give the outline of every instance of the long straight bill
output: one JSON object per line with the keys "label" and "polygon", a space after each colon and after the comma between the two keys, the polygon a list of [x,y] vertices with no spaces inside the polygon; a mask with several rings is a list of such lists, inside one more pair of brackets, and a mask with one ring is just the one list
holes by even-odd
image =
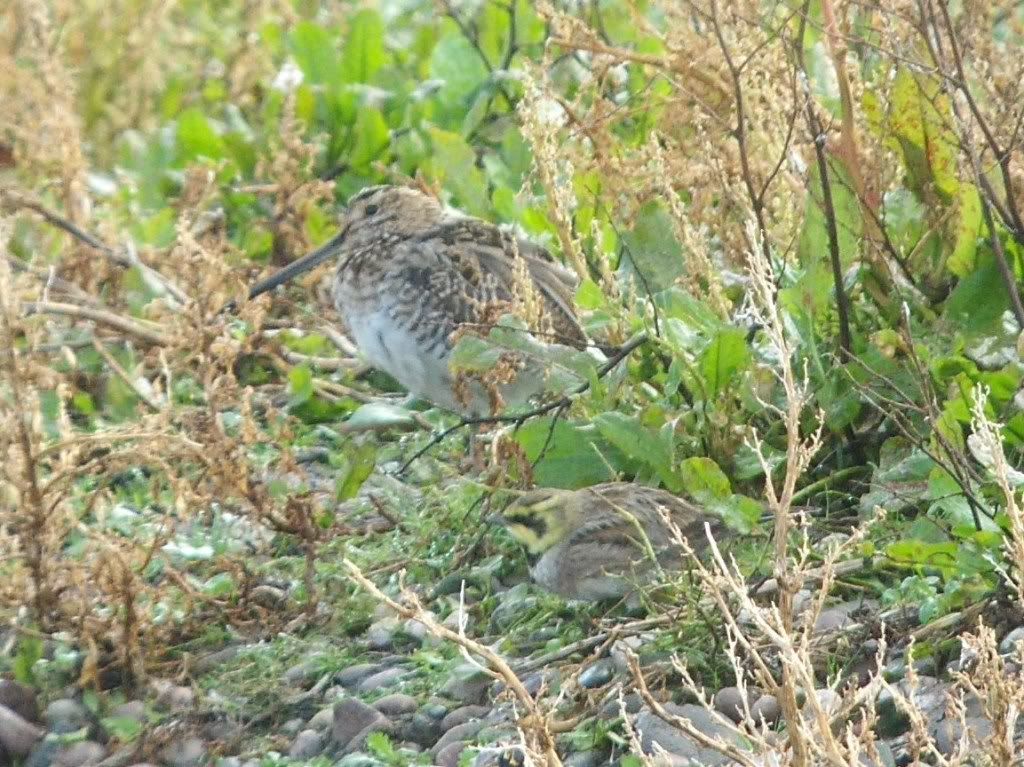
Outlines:
{"label": "long straight bill", "polygon": [[336,254],[345,233],[343,231],[320,248],[288,265],[255,285],[250,289],[249,296],[250,300],[287,282],[298,275],[310,270],[327,260]]}

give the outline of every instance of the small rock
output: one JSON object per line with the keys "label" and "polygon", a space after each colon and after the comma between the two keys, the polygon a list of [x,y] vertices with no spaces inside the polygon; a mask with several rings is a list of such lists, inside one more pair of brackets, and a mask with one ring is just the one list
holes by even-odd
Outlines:
{"label": "small rock", "polygon": [[[841,704],[841,696],[834,691],[828,688],[822,688],[815,691],[818,703],[826,715],[830,715],[838,710]],[[814,721],[811,704],[809,700],[804,703],[803,710],[804,716]]]}
{"label": "small rock", "polygon": [[53,700],[47,707],[44,713],[44,718],[48,728],[52,733],[63,734],[74,732],[88,725],[88,714],[85,708],[75,700],[68,698]]}
{"label": "small rock", "polygon": [[[938,751],[945,756],[951,755],[956,751],[963,732],[960,722],[955,719],[945,718],[931,729]],[[990,720],[979,717],[968,717],[966,721],[969,743],[979,745],[992,734],[993,726]]]}
{"label": "small rock", "polygon": [[301,718],[293,718],[286,721],[280,725],[279,730],[280,734],[291,737],[296,735],[305,728],[305,721]]}
{"label": "small rock", "polygon": [[349,754],[344,757],[335,763],[333,767],[382,767],[382,763],[378,760],[366,754],[357,752]]}
{"label": "small rock", "polygon": [[59,750],[53,763],[54,767],[85,767],[98,764],[106,755],[106,749],[100,744],[89,740],[71,744]]}
{"label": "small rock", "polygon": [[4,706],[29,722],[36,722],[40,719],[36,693],[32,688],[12,680],[0,679],[0,706]]}
{"label": "small rock", "polygon": [[817,633],[829,633],[838,631],[854,623],[855,622],[848,611],[842,607],[837,606],[823,610],[819,615],[815,623],[814,630]]}
{"label": "small rock", "polygon": [[490,622],[490,633],[504,633],[523,619],[524,614],[534,609],[539,602],[538,596],[528,593],[527,584],[520,584],[511,589],[500,596],[501,602],[492,612]]}
{"label": "small rock", "polygon": [[441,731],[446,732],[455,727],[466,723],[472,720],[481,719],[489,714],[491,710],[490,707],[478,705],[468,705],[457,708],[445,715],[440,724]]}
{"label": "small rock", "polygon": [[460,758],[467,745],[465,741],[458,740],[448,744],[433,757],[435,762],[438,767],[458,767]]}
{"label": "small rock", "polygon": [[591,749],[586,751],[576,752],[569,755],[563,760],[563,767],[600,767],[610,764],[610,760],[608,752],[600,749]]}
{"label": "small rock", "polygon": [[163,748],[160,753],[160,761],[167,767],[198,767],[205,762],[207,755],[205,744],[197,737],[179,737]]}
{"label": "small rock", "polygon": [[588,689],[592,689],[602,687],[607,684],[614,678],[615,670],[615,665],[613,660],[609,658],[604,658],[596,662],[587,668],[579,677],[579,682],[581,686]]}
{"label": "small rock", "polygon": [[234,659],[239,653],[243,646],[240,644],[235,644],[207,654],[200,657],[195,661],[193,669],[196,676],[200,676],[215,670]]}
{"label": "small rock", "polygon": [[361,663],[346,668],[342,670],[335,675],[335,682],[345,688],[352,688],[368,677],[379,672],[384,668],[381,664],[371,663]]}
{"label": "small rock", "polygon": [[768,694],[759,697],[751,707],[751,717],[755,723],[760,724],[762,720],[769,726],[774,725],[779,719],[781,715],[781,707],[775,696]]}
{"label": "small rock", "polygon": [[[650,711],[645,709],[637,717],[635,725],[641,736],[641,745],[645,753],[654,754],[654,743],[657,743],[671,755],[670,764],[696,763],[709,767],[715,767],[726,764],[729,759],[716,751],[703,747],[676,728],[666,723]],[[721,737],[727,742],[738,743],[737,736],[733,734],[702,707],[692,704],[681,705],[668,703],[664,705],[670,713],[690,720],[695,728],[711,737]]]}
{"label": "small rock", "polygon": [[411,696],[401,693],[393,693],[377,700],[371,705],[387,717],[396,717],[412,713],[417,710],[419,704],[417,700]]}
{"label": "small rock", "polygon": [[440,694],[466,704],[483,704],[487,697],[487,693],[491,683],[491,677],[474,665],[468,664],[462,664],[455,669],[452,675],[440,689]]}
{"label": "small rock", "polygon": [[321,733],[312,729],[306,729],[298,733],[288,752],[290,758],[303,760],[310,759],[317,756],[323,751],[324,747],[323,737]]}
{"label": "small rock", "polygon": [[735,686],[729,686],[721,689],[714,695],[713,704],[716,710],[726,716],[734,722],[738,723],[742,721],[745,715],[744,711],[743,698],[740,689]]}
{"label": "small rock", "polygon": [[[627,714],[634,715],[638,713],[643,707],[643,701],[637,693],[629,693],[623,698],[623,703]],[[622,712],[618,697],[614,697],[605,703],[601,710],[601,716],[611,719],[621,716]]]}
{"label": "small rock", "polygon": [[357,743],[372,731],[384,731],[390,728],[390,721],[377,710],[354,698],[348,698],[334,705],[331,733],[331,742],[341,750],[347,749],[353,746],[357,748],[362,744]]}
{"label": "small rock", "polygon": [[315,681],[320,674],[322,664],[321,660],[317,655],[287,669],[282,676],[283,683],[289,686],[305,688]]}
{"label": "small rock", "polygon": [[0,705],[0,754],[6,753],[10,757],[20,759],[30,753],[37,741],[43,737],[44,731],[29,722],[17,713],[5,706]]}
{"label": "small rock", "polygon": [[431,749],[431,754],[435,757],[448,746],[457,741],[471,741],[484,726],[484,721],[470,721],[453,727],[446,732],[444,734]]}
{"label": "small rock", "polygon": [[395,637],[400,625],[398,620],[393,617],[387,617],[373,623],[365,632],[365,636],[369,649],[377,651],[390,651],[394,648],[395,642]]}
{"label": "small rock", "polygon": [[1015,651],[1018,642],[1024,642],[1024,626],[1020,626],[1007,633],[1000,642],[999,647],[999,651],[1004,654],[1010,654]]}
{"label": "small rock", "polygon": [[[407,637],[415,641],[419,644],[423,644],[431,638],[429,633],[425,624],[417,620],[411,619],[407,619],[402,626],[402,633]],[[427,615],[436,620],[436,615],[431,611],[427,611]]]}
{"label": "small rock", "polygon": [[193,690],[189,687],[173,684],[162,679],[152,685],[157,694],[156,701],[157,705],[171,712],[183,712],[193,708],[195,697]]}
{"label": "small rock", "polygon": [[144,723],[147,718],[147,714],[144,702],[139,700],[131,700],[117,706],[109,713],[112,718],[131,720],[140,723]]}
{"label": "small rock", "polygon": [[380,671],[365,679],[358,684],[357,688],[360,692],[367,693],[375,692],[392,686],[397,682],[407,676],[408,672],[404,669],[400,667],[392,667]]}
{"label": "small rock", "polygon": [[282,608],[287,602],[287,594],[283,589],[264,584],[253,588],[250,595],[255,603],[267,609],[273,610]]}
{"label": "small rock", "polygon": [[405,739],[424,747],[432,747],[444,733],[440,720],[422,711],[415,713],[404,729],[403,735]]}
{"label": "small rock", "polygon": [[311,717],[307,724],[307,728],[319,731],[325,731],[332,726],[333,718],[333,707],[327,707],[319,711]]}

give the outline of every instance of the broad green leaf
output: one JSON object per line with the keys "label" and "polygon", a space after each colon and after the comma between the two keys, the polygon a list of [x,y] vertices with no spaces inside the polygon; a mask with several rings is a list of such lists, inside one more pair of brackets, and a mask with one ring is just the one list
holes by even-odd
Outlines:
{"label": "broad green leaf", "polygon": [[376,445],[372,442],[368,441],[345,453],[346,465],[342,473],[338,476],[335,486],[335,496],[338,501],[343,501],[353,498],[373,471],[376,461]]}
{"label": "broad green leaf", "polygon": [[487,191],[485,175],[476,165],[476,156],[473,150],[460,135],[433,127],[430,131],[433,152],[431,166],[437,178],[444,180],[446,186],[456,193],[460,207],[470,213],[480,216],[486,216]]}
{"label": "broad green leaf", "polygon": [[969,184],[962,184],[957,197],[957,220],[955,242],[952,252],[947,260],[947,266],[952,273],[961,278],[965,277],[975,268],[978,240],[982,233],[982,214],[981,201],[976,187]]}
{"label": "broad green leaf", "polygon": [[367,171],[373,161],[377,159],[390,144],[390,136],[387,124],[381,112],[377,109],[363,106],[358,112],[354,128],[354,144],[348,156],[348,162],[356,171]]}
{"label": "broad green leaf", "polygon": [[731,486],[728,478],[715,461],[707,457],[698,456],[686,459],[679,465],[679,474],[681,478],[682,487],[686,493],[699,502],[720,501],[725,501],[732,495]]}
{"label": "broad green leaf", "polygon": [[534,469],[534,479],[538,486],[577,489],[613,479],[616,471],[623,467],[610,465],[610,452],[607,445],[592,428],[580,427],[560,419],[553,423],[551,418],[538,418],[528,422],[514,434],[514,438],[524,451],[528,460],[532,463],[536,462]]}
{"label": "broad green leaf", "polygon": [[637,289],[642,295],[650,291],[651,295],[667,288],[684,272],[683,249],[675,237],[669,213],[658,202],[644,206],[632,230],[622,233],[622,249],[619,270],[635,280]]}
{"label": "broad green leaf", "polygon": [[188,163],[200,157],[216,160],[225,156],[226,148],[223,140],[216,132],[202,112],[195,108],[191,108],[182,113],[179,117],[177,123],[177,133],[178,159],[182,164]]}
{"label": "broad green leaf", "polygon": [[355,14],[351,20],[341,59],[341,78],[344,83],[369,83],[384,64],[387,56],[384,41],[384,24],[379,14],[371,9],[364,9]]}
{"label": "broad green leaf", "polygon": [[314,393],[312,372],[308,365],[304,364],[300,364],[292,368],[289,372],[289,392],[291,396],[291,405],[298,405],[308,400]]}
{"label": "broad green leaf", "polygon": [[473,46],[452,22],[446,20],[442,23],[446,33],[434,48],[430,66],[431,77],[441,80],[444,84],[437,96],[442,108],[454,116],[458,115],[460,128],[462,119],[470,104],[470,97],[489,79],[489,72]]}
{"label": "broad green leaf", "polygon": [[749,360],[749,353],[744,332],[734,327],[718,332],[701,356],[700,368],[704,378],[709,399],[716,397],[731,384],[737,373],[746,366]]}
{"label": "broad green leaf", "polygon": [[1009,306],[1009,295],[995,259],[986,248],[978,256],[978,262],[974,270],[959,282],[945,303],[944,316],[950,323],[968,338],[978,337],[995,329],[1000,322],[1003,314]]}
{"label": "broad green leaf", "polygon": [[672,470],[672,454],[670,448],[658,434],[642,425],[637,418],[616,412],[607,412],[597,415],[592,421],[605,439],[628,457],[651,467],[668,489],[676,491],[680,488],[679,478]]}
{"label": "broad green leaf", "polygon": [[289,39],[292,54],[306,81],[311,84],[321,84],[337,87],[342,84],[340,64],[337,53],[337,41],[322,27],[312,22],[302,21],[297,24]]}

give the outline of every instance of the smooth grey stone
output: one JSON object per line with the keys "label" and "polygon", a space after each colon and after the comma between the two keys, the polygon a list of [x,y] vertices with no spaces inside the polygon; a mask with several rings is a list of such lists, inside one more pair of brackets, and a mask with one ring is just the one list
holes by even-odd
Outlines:
{"label": "smooth grey stone", "polygon": [[348,698],[334,705],[331,733],[331,742],[341,750],[353,747],[357,750],[361,745],[358,741],[375,731],[387,731],[390,727],[390,721],[377,710],[354,698]]}
{"label": "smooth grey stone", "polygon": [[601,767],[609,764],[609,753],[601,749],[591,749],[584,751],[576,752],[569,755],[563,760],[563,767]]}
{"label": "smooth grey stone", "polygon": [[1007,633],[999,643],[999,651],[1004,654],[1010,654],[1015,651],[1018,642],[1024,642],[1024,626],[1020,626]]}
{"label": "smooth grey stone", "polygon": [[435,764],[439,767],[458,767],[461,755],[468,744],[464,741],[458,740],[448,744],[433,756]]}
{"label": "smooth grey stone", "polygon": [[13,680],[0,679],[0,706],[4,706],[29,722],[37,722],[39,718],[39,711],[36,692],[31,688]]}
{"label": "smooth grey stone", "polygon": [[[960,722],[955,719],[946,718],[931,728],[938,751],[945,756],[953,755],[962,736],[962,728]],[[992,734],[993,728],[992,722],[986,718],[976,717],[971,717],[966,719],[969,740],[971,744],[978,745]]]}
{"label": "smooth grey stone", "polygon": [[335,676],[335,682],[345,688],[351,688],[357,685],[365,679],[383,670],[384,666],[376,663],[359,663],[341,670]]}
{"label": "smooth grey stone", "polygon": [[368,754],[358,752],[347,755],[335,763],[333,767],[383,767],[381,762]]}
{"label": "smooth grey stone", "polygon": [[43,730],[30,723],[17,713],[5,706],[0,706],[0,751],[14,758],[21,759],[30,753],[35,745],[45,734]]}
{"label": "smooth grey stone", "polygon": [[375,651],[390,651],[394,648],[395,642],[395,636],[399,629],[400,625],[399,621],[393,617],[387,617],[377,621],[370,626],[365,633],[368,648]]}
{"label": "smooth grey stone", "polygon": [[403,729],[403,738],[423,747],[432,747],[444,733],[439,720],[420,711],[414,714],[409,722]]}
{"label": "smooth grey stone", "polygon": [[317,756],[324,750],[324,739],[322,734],[315,730],[307,729],[299,732],[288,751],[289,758],[306,760]]}
{"label": "smooth grey stone", "polygon": [[479,731],[483,729],[485,723],[481,721],[470,721],[453,727],[446,732],[444,734],[431,749],[431,755],[436,757],[440,752],[450,744],[457,741],[469,741],[473,739]]}
{"label": "smooth grey stone", "polygon": [[774,725],[779,719],[781,715],[781,707],[776,697],[769,694],[764,694],[758,698],[751,707],[751,716],[754,722],[759,724],[762,720],[770,726]]}
{"label": "smooth grey stone", "polygon": [[112,718],[126,719],[141,723],[145,722],[147,718],[145,703],[139,700],[130,700],[116,707],[109,713]]}
{"label": "smooth grey stone", "polygon": [[714,696],[713,703],[716,710],[726,716],[734,722],[738,723],[742,721],[745,715],[741,691],[735,686],[722,687]]}
{"label": "smooth grey stone", "polygon": [[[643,702],[638,693],[630,693],[624,696],[623,701],[627,715],[636,715],[643,707]],[[621,708],[617,696],[605,703],[601,710],[601,716],[605,718],[613,719],[621,716]]]}
{"label": "smooth grey stone", "polygon": [[462,664],[454,670],[452,674],[439,691],[441,695],[454,699],[465,704],[482,704],[486,701],[488,690],[492,681],[491,677],[475,666],[468,664]]}
{"label": "smooth grey stone", "polygon": [[234,644],[204,655],[197,659],[194,665],[194,672],[198,677],[217,669],[235,658],[243,647],[241,644]]}
{"label": "smooth grey stone", "polygon": [[297,735],[301,730],[305,729],[306,722],[301,718],[292,718],[281,724],[279,728],[279,733],[291,737]]}
{"label": "smooth grey stone", "polygon": [[378,672],[360,682],[357,687],[358,691],[365,693],[372,693],[392,686],[401,680],[408,676],[409,672],[405,669],[400,667],[391,667]]}
{"label": "smooth grey stone", "polygon": [[194,737],[180,737],[167,745],[160,753],[160,761],[168,767],[198,767],[204,763],[207,757],[206,747],[201,739]]}
{"label": "smooth grey stone", "polygon": [[604,658],[589,666],[579,677],[579,682],[581,686],[588,689],[592,689],[602,687],[607,684],[614,678],[615,672],[615,663],[609,658]]}
{"label": "smooth grey stone", "polygon": [[491,708],[487,706],[475,705],[468,705],[457,708],[445,715],[440,724],[441,731],[446,732],[455,727],[466,723],[470,721],[484,718],[491,712]]}
{"label": "smooth grey stone", "polygon": [[55,767],[86,767],[97,764],[103,760],[106,755],[106,750],[101,744],[87,740],[71,744],[61,749],[57,754],[53,763]]}
{"label": "smooth grey stone", "polygon": [[[822,688],[815,691],[818,703],[823,711],[828,715],[833,713],[838,710],[841,704],[841,696],[834,691],[828,688]],[[803,707],[803,714],[813,721],[811,713],[811,705],[808,700]]]}
{"label": "smooth grey stone", "polygon": [[394,693],[374,701],[371,705],[387,717],[398,717],[412,713],[417,710],[419,705],[417,700],[411,696],[403,693]]}
{"label": "smooth grey stone", "polygon": [[167,683],[159,685],[156,701],[157,705],[171,712],[183,712],[192,708],[195,701],[195,695],[192,688],[185,686]]}
{"label": "smooth grey stone", "polygon": [[51,732],[62,734],[74,732],[88,725],[88,712],[81,704],[71,698],[63,698],[52,701],[47,707],[44,713],[44,718],[48,728]]}
{"label": "smooth grey stone", "polygon": [[[716,751],[701,746],[681,731],[665,722],[645,708],[637,717],[635,725],[641,736],[641,745],[645,753],[654,754],[654,744],[657,743],[671,755],[670,765],[683,765],[689,761],[709,767],[716,767],[728,763],[729,759]],[[739,744],[738,739],[722,724],[716,721],[711,714],[701,707],[694,704],[681,705],[668,703],[664,707],[670,713],[690,720],[695,728],[711,737],[722,737],[725,741]]]}
{"label": "smooth grey stone", "polygon": [[307,724],[307,728],[321,731],[326,731],[332,726],[333,720],[333,707],[328,707],[320,710],[310,718]]}
{"label": "smooth grey stone", "polygon": [[322,663],[320,657],[317,655],[292,666],[283,673],[282,678],[283,683],[289,686],[305,688],[315,681],[320,674]]}
{"label": "smooth grey stone", "polygon": [[259,605],[268,609],[279,609],[286,605],[287,601],[287,593],[282,589],[265,584],[253,588],[249,596]]}

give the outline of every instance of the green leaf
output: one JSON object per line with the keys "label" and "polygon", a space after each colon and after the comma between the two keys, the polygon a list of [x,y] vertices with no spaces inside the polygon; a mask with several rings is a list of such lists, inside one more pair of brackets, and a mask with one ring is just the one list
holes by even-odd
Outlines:
{"label": "green leaf", "polygon": [[978,240],[982,233],[982,210],[980,197],[976,186],[962,183],[957,198],[958,213],[955,244],[947,262],[948,269],[958,277],[964,278],[975,268]]}
{"label": "green leaf", "polygon": [[224,157],[226,150],[224,142],[208,121],[201,111],[196,108],[192,108],[183,112],[179,117],[177,123],[177,131],[178,159],[183,165],[201,157],[216,160]]}
{"label": "green leaf", "polygon": [[466,112],[470,105],[470,99],[475,93],[489,78],[489,72],[477,52],[453,22],[446,20],[442,24],[446,31],[444,35],[435,47],[431,59],[430,67],[431,77],[444,81],[443,86],[437,95],[438,100],[443,108],[457,118],[459,127]]}
{"label": "green leaf", "polygon": [[676,491],[680,489],[679,477],[673,472],[671,449],[658,434],[642,425],[637,418],[616,412],[608,412],[597,415],[592,421],[605,439],[629,458],[650,466],[669,490]]}
{"label": "green leaf", "polygon": [[669,287],[683,273],[684,265],[682,248],[675,236],[669,214],[660,203],[650,203],[642,209],[632,230],[622,233],[622,253],[619,270],[637,281],[636,289],[642,294],[659,292]]}
{"label": "green leaf", "polygon": [[313,381],[313,375],[309,366],[304,363],[292,368],[289,372],[289,392],[291,396],[291,406],[297,405],[307,401],[312,397],[314,392]]}
{"label": "green leaf", "polygon": [[352,17],[341,60],[341,73],[342,81],[348,83],[369,83],[385,63],[387,54],[384,43],[384,24],[379,14],[371,9],[363,9]]}
{"label": "green leaf", "polygon": [[487,215],[487,199],[486,179],[482,170],[476,166],[476,156],[473,150],[460,135],[437,128],[430,128],[430,134],[433,151],[431,166],[436,177],[443,180],[446,186],[454,191],[462,208],[473,215],[482,216]]}
{"label": "green leaf", "polygon": [[706,385],[708,398],[716,397],[731,384],[736,374],[748,364],[749,353],[744,332],[738,329],[730,328],[718,332],[701,356],[700,366]]}
{"label": "green leaf", "polygon": [[289,39],[292,53],[307,82],[315,85],[324,84],[336,87],[342,84],[340,63],[336,52],[337,44],[327,30],[313,22],[303,21],[296,26]]}
{"label": "green leaf", "polygon": [[945,303],[944,316],[949,322],[967,337],[975,337],[986,334],[996,328],[1000,322],[1003,314],[1009,306],[1009,295],[995,259],[985,248],[985,253],[979,255],[978,264],[974,270],[959,282]]}
{"label": "green leaf", "polygon": [[106,717],[101,720],[101,724],[106,731],[114,738],[122,744],[130,743],[136,739],[142,732],[144,727],[143,723],[132,717],[128,716],[119,716],[115,717]]}
{"label": "green leaf", "polygon": [[577,489],[613,479],[615,470],[621,468],[610,464],[609,446],[601,440],[592,428],[580,427],[560,419],[553,423],[551,418],[540,418],[529,421],[515,433],[514,438],[524,451],[528,460],[536,464],[534,468],[534,480],[539,486],[569,489]]}
{"label": "green leaf", "polygon": [[721,501],[728,500],[731,495],[731,486],[728,478],[715,461],[710,458],[698,456],[686,459],[679,465],[679,473],[683,490],[694,499],[700,502]]}
{"label": "green leaf", "polygon": [[29,686],[33,685],[35,680],[34,666],[43,656],[43,644],[40,638],[29,636],[22,636],[18,642],[18,649],[12,665],[16,681]]}
{"label": "green leaf", "polygon": [[347,464],[341,475],[337,478],[335,486],[335,496],[338,501],[343,501],[353,498],[373,471],[376,463],[376,445],[370,441],[358,446],[346,455]]}
{"label": "green leaf", "polygon": [[387,124],[381,112],[377,109],[365,106],[359,109],[354,128],[354,144],[348,156],[349,163],[356,171],[367,171],[370,166],[390,144],[390,135]]}

